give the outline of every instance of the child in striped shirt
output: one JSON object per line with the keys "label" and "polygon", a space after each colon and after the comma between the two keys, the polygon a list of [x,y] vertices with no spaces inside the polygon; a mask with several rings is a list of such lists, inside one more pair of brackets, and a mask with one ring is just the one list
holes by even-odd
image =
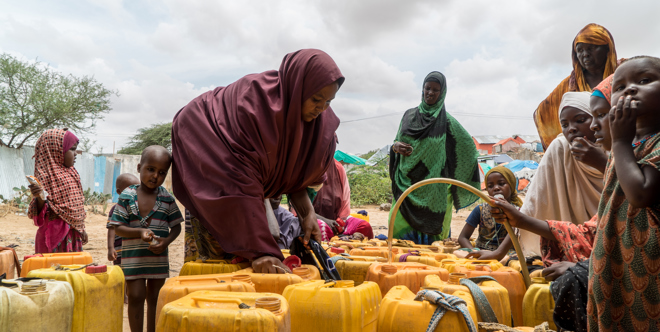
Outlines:
{"label": "child in striped shirt", "polygon": [[175,200],[162,185],[171,165],[171,155],[163,146],[150,146],[143,151],[138,168],[140,175],[140,184],[130,186],[122,192],[109,223],[115,228],[116,234],[122,237],[122,260],[121,264],[127,283],[129,301],[128,306],[129,325],[132,331],[142,331],[144,319],[144,303],[146,298],[147,306],[147,331],[155,331],[156,306],[159,292],[169,274],[168,245],[172,243],[180,233],[183,219]]}

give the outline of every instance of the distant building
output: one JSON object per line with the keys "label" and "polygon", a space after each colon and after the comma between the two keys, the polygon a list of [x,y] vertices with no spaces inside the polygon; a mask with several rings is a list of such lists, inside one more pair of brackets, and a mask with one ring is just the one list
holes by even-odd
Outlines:
{"label": "distant building", "polygon": [[[496,153],[505,153],[517,147],[519,147],[527,143],[541,141],[537,135],[514,135],[510,136],[504,135],[483,135],[481,136],[472,136],[473,140],[477,149],[481,155],[484,155]],[[535,145],[530,144],[524,147],[534,150]]]}
{"label": "distant building", "polygon": [[483,155],[488,155],[493,153],[493,146],[498,143],[498,142],[510,136],[502,135],[487,135],[483,136],[474,136],[472,137],[476,147],[479,153]]}

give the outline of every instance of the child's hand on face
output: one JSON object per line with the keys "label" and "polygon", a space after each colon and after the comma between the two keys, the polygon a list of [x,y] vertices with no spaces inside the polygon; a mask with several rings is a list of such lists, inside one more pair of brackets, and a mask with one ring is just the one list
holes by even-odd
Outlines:
{"label": "child's hand on face", "polygon": [[616,105],[612,107],[609,114],[611,138],[613,143],[616,142],[622,142],[630,144],[633,142],[636,134],[636,129],[637,109],[638,101],[633,101],[630,95],[626,97],[621,96]]}
{"label": "child's hand on face", "polygon": [[[149,247],[148,248],[149,250],[156,254],[160,254],[166,250],[168,246],[164,238],[156,237],[154,236]],[[157,244],[153,244],[153,242],[157,242]]]}
{"label": "child's hand on face", "polygon": [[[594,143],[582,137],[578,137],[572,142],[575,143],[571,145],[571,153],[575,159],[588,165],[593,165],[599,162],[604,158],[607,160],[607,157],[602,149]],[[576,141],[579,144],[575,144]]]}

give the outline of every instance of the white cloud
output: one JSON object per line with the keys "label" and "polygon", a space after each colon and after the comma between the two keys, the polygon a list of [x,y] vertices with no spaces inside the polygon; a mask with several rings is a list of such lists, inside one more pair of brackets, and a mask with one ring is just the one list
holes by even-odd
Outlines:
{"label": "white cloud", "polygon": [[[320,48],[332,55],[347,79],[332,106],[343,122],[339,129],[340,148],[352,152],[365,152],[392,142],[404,111],[419,104],[422,78],[432,70],[444,71],[448,80],[447,109],[473,134],[530,134],[536,131],[531,116],[536,107],[571,70],[571,43],[576,33],[587,23],[595,22],[606,26],[614,36],[619,56],[626,57],[642,54],[660,55],[660,46],[653,37],[660,33],[660,25],[655,18],[660,4],[651,0],[636,2],[634,6],[621,6],[620,2],[585,1],[581,2],[477,1],[405,1],[391,0],[337,1],[305,0],[248,2],[191,0],[175,0],[138,2],[89,0],[85,2],[21,2],[0,0],[0,43],[3,51],[45,61],[58,70],[76,75],[92,75],[109,88],[119,90],[120,96],[113,99],[113,110],[98,127],[97,142],[109,151],[114,140],[119,146],[139,128],[170,120],[177,111],[193,98],[214,86],[226,85],[246,74],[277,68],[286,53],[302,48]],[[381,117],[355,122],[348,121],[375,116]],[[489,116],[467,116],[460,113],[485,114]],[[524,119],[501,118],[502,115],[528,118]]]}

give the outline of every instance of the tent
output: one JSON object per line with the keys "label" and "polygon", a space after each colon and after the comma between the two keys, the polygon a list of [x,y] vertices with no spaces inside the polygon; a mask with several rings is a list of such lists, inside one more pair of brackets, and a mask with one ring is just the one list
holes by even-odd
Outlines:
{"label": "tent", "polygon": [[538,163],[534,161],[528,160],[514,160],[505,165],[505,166],[515,173],[521,171],[523,168],[536,169],[538,168]]}
{"label": "tent", "polygon": [[335,155],[334,153],[334,158],[338,161],[350,164],[359,165],[365,165],[367,164],[367,160],[351,154],[349,154],[339,150],[336,150]]}

